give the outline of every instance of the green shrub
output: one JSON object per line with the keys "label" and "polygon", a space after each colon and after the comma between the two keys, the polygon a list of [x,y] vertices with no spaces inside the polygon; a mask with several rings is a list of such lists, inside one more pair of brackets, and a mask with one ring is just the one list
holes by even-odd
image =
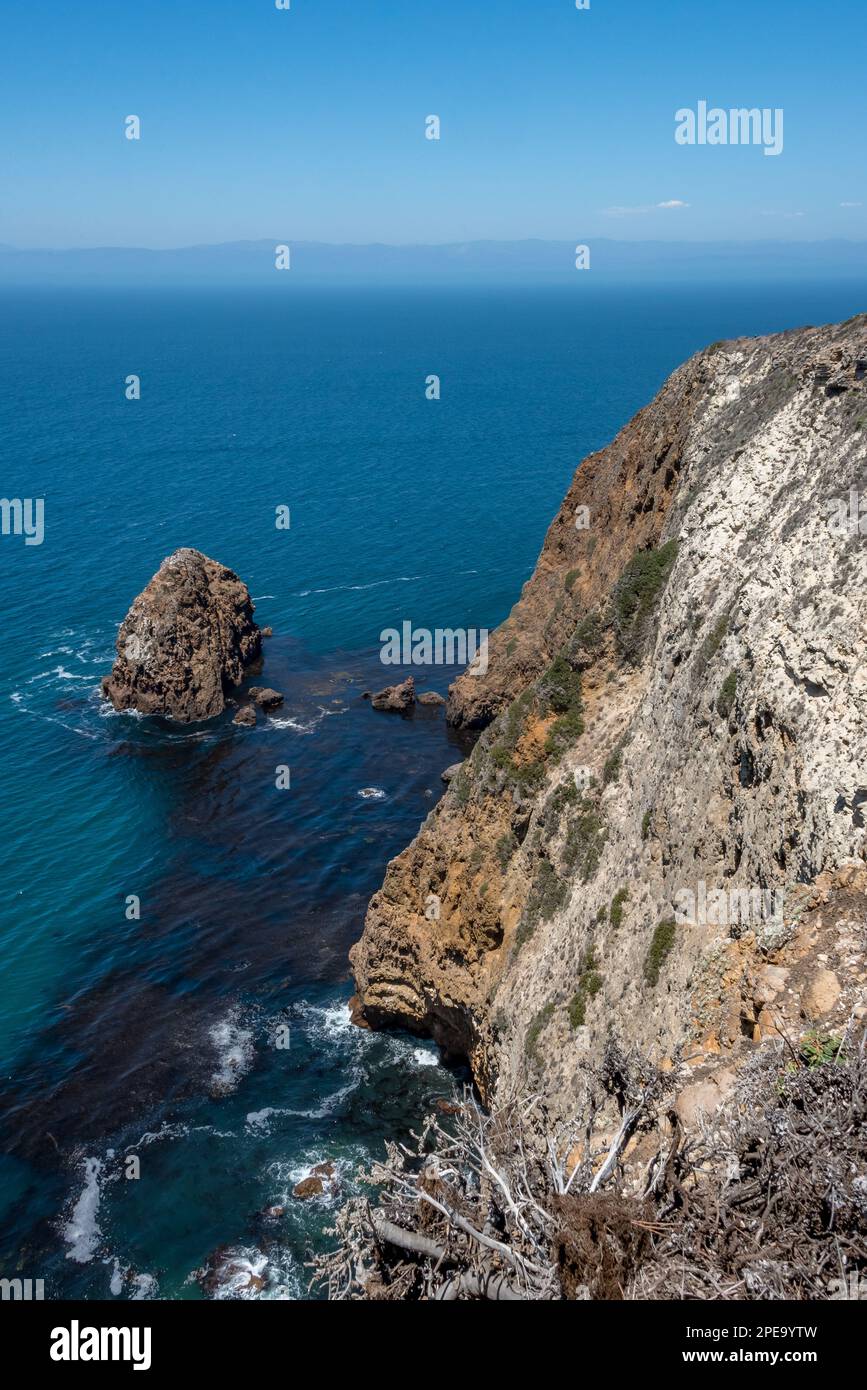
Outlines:
{"label": "green shrub", "polygon": [[654,932],[651,944],[645,959],[643,972],[645,980],[653,987],[657,986],[662,965],[673,947],[675,939],[676,925],[674,919],[667,919],[659,922]]}
{"label": "green shrub", "polygon": [[576,1029],[585,1023],[586,1003],[586,994],[584,990],[579,988],[572,997],[568,1006],[568,1016],[571,1028]]}
{"label": "green shrub", "polygon": [[550,710],[557,714],[563,714],[581,708],[581,679],[579,674],[574,671],[564,656],[559,655],[538,682],[538,693],[540,700]]}
{"label": "green shrub", "polygon": [[621,768],[623,753],[623,743],[621,740],[614,748],[604,764],[602,777],[603,785],[607,785],[618,780]]}
{"label": "green shrub", "polygon": [[811,1030],[802,1038],[798,1052],[800,1064],[809,1069],[830,1064],[839,1064],[845,1060],[842,1055],[843,1041],[840,1037],[820,1034],[817,1030]]}
{"label": "green shrub", "polygon": [[548,755],[557,758],[584,733],[585,725],[580,709],[574,709],[556,719],[549,729],[546,738],[545,750]]}
{"label": "green shrub", "polygon": [[658,548],[635,552],[616,585],[614,596],[614,609],[617,638],[621,651],[632,660],[636,659],[643,643],[649,621],[656,607],[677,555],[678,543],[674,538]]}
{"label": "green shrub", "polygon": [[620,927],[622,923],[624,914],[624,906],[628,899],[628,889],[622,886],[615,894],[611,903],[609,915],[609,919],[612,926],[616,929]]}
{"label": "green shrub", "polygon": [[568,571],[564,580],[564,586],[567,592],[571,592],[575,582],[579,575],[580,570],[575,568]]}
{"label": "green shrub", "polygon": [[551,793],[545,804],[544,815],[546,822],[550,824],[549,816],[555,820],[559,820],[566,812],[568,808],[576,805],[580,799],[580,795],[573,779],[569,777],[557,785]]}
{"label": "green shrub", "polygon": [[738,675],[737,670],[731,670],[727,676],[721,687],[716,700],[716,709],[721,718],[727,719],[733,707],[737,691]]}
{"label": "green shrub", "polygon": [[470,795],[470,780],[466,770],[462,768],[457,774],[451,783],[451,787],[457,800],[459,805],[463,807],[468,803]]}
{"label": "green shrub", "polygon": [[577,871],[582,881],[587,882],[596,871],[607,836],[607,828],[594,803],[585,797],[579,804],[577,811],[568,824],[563,853],[564,866],[570,871]]}
{"label": "green shrub", "polygon": [[707,665],[716,654],[728,633],[730,622],[730,615],[728,611],[720,617],[712,630],[705,638],[700,649],[699,658],[702,666]]}
{"label": "green shrub", "polygon": [[554,1004],[549,1002],[537,1013],[527,1030],[525,1037],[525,1052],[528,1058],[536,1064],[540,1063],[541,1059],[538,1049],[538,1043],[542,1032],[554,1013]]}
{"label": "green shrub", "polygon": [[493,727],[494,737],[487,754],[490,764],[505,773],[508,779],[520,791],[530,791],[536,788],[544,777],[544,765],[540,760],[520,765],[515,763],[512,756],[525,728],[527,719],[534,705],[534,694],[531,689],[523,692],[498,719]]}
{"label": "green shrub", "polygon": [[530,939],[539,923],[550,920],[564,904],[568,895],[568,884],[559,875],[549,860],[542,858],[536,877],[533,881],[524,911],[516,933],[516,950]]}
{"label": "green shrub", "polygon": [[581,963],[578,986],[567,1007],[570,1024],[573,1029],[581,1026],[585,1023],[587,999],[593,997],[602,989],[603,978],[597,969],[593,950],[591,947],[586,953]]}
{"label": "green shrub", "polygon": [[643,813],[641,831],[642,840],[645,841],[648,837],[650,831],[652,816],[652,812],[648,809]]}
{"label": "green shrub", "polygon": [[512,857],[517,849],[518,843],[516,837],[512,832],[508,832],[499,838],[496,843],[495,851],[501,870],[505,872]]}
{"label": "green shrub", "polygon": [[577,647],[583,647],[593,650],[601,644],[603,635],[603,627],[598,613],[593,611],[582,619],[576,628],[571,641],[570,646],[573,650]]}

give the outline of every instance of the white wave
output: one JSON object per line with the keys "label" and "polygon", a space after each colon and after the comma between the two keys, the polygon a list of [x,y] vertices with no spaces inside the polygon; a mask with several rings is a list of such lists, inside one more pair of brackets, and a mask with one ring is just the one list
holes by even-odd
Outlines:
{"label": "white wave", "polygon": [[325,718],[329,716],[344,714],[348,712],[349,706],[343,706],[338,709],[330,709],[320,706],[316,715],[306,721],[296,716],[276,716],[269,715],[267,722],[270,727],[278,729],[289,729],[302,734],[312,733]]}
{"label": "white wave", "polygon": [[105,1259],[104,1263],[113,1265],[109,1286],[110,1292],[114,1297],[120,1297],[126,1287],[129,1299],[136,1301],[158,1298],[158,1284],[155,1276],[148,1273],[134,1274],[130,1265],[122,1262],[117,1256]]}
{"label": "white wave", "polygon": [[254,1298],[260,1295],[267,1283],[268,1257],[255,1247],[240,1247],[226,1252],[215,1272],[216,1284],[212,1297],[217,1300]]}
{"label": "white wave", "polygon": [[[301,1158],[275,1161],[268,1165],[265,1171],[268,1180],[274,1184],[272,1200],[273,1205],[287,1207],[293,1202],[295,1186],[313,1176],[321,1177],[323,1192],[316,1195],[318,1201],[333,1202],[342,1192],[346,1183],[362,1163],[370,1160],[370,1152],[356,1145],[355,1155],[338,1158],[324,1151],[308,1152]],[[325,1167],[331,1172],[314,1172]]]}
{"label": "white wave", "polygon": [[433,1066],[438,1066],[440,1062],[439,1052],[432,1044],[430,1048],[422,1047],[414,1047],[412,1053],[412,1057],[415,1064],[418,1068],[425,1068]]}
{"label": "white wave", "polygon": [[338,1002],[327,1006],[306,1006],[309,1017],[314,1026],[314,1032],[317,1025],[328,1038],[335,1039],[344,1037],[348,1034],[353,1036],[359,1032],[352,1023],[350,1005],[346,1002]]}
{"label": "white wave", "polygon": [[132,709],[122,710],[118,710],[108,701],[100,698],[99,717],[104,718],[121,717],[134,718],[140,721],[148,717],[137,710]]}
{"label": "white wave", "polygon": [[173,1140],[184,1139],[196,1134],[203,1133],[208,1134],[215,1138],[235,1139],[236,1135],[233,1131],[221,1131],[210,1125],[189,1126],[181,1122],[170,1123],[164,1120],[159,1131],[148,1131],[142,1134],[137,1142],[127,1148],[126,1152],[136,1152],[140,1147],[167,1140]]}
{"label": "white wave", "polygon": [[367,800],[381,800],[386,797],[386,793],[383,789],[375,787],[366,787],[359,790],[356,794],[361,798]]}
{"label": "white wave", "polygon": [[103,1163],[94,1157],[85,1160],[85,1177],[84,1186],[62,1231],[63,1236],[70,1248],[66,1257],[80,1263],[87,1263],[93,1258],[102,1235],[97,1220],[101,1196],[100,1180],[103,1170]]}
{"label": "white wave", "polygon": [[68,681],[93,683],[93,676],[86,673],[75,673],[67,670],[62,664],[38,673],[28,679],[27,684],[32,684],[39,680],[44,680],[50,677]]}
{"label": "white wave", "polygon": [[209,1030],[209,1037],[217,1052],[218,1065],[210,1079],[211,1092],[217,1096],[230,1094],[237,1086],[252,1064],[255,1054],[252,1031],[239,1023],[236,1009]]}
{"label": "white wave", "polygon": [[413,576],[399,576],[363,584],[357,584],[341,585],[310,589],[298,592],[292,597],[304,597],[335,592],[352,591],[364,591],[389,584],[407,582],[413,582],[424,577],[420,575]]}
{"label": "white wave", "polygon": [[266,1107],[258,1111],[250,1112],[246,1115],[246,1124],[251,1131],[261,1133],[270,1133],[269,1119],[274,1115],[287,1114],[295,1114],[296,1112],[276,1107]]}

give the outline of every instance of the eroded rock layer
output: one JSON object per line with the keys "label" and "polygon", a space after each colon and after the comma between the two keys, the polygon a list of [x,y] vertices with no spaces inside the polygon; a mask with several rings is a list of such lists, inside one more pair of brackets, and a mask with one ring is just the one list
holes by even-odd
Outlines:
{"label": "eroded rock layer", "polygon": [[716,344],[684,364],[609,446],[584,460],[548,533],[537,566],[507,621],[491,637],[486,675],[464,674],[451,689],[448,716],[454,725],[483,732],[410,846],[390,864],[351,956],[360,1009],[371,1026],[407,1026],[468,1057],[484,1094],[530,1079],[552,1107],[568,1107],[582,1068],[613,1026],[656,1060],[681,1059],[697,1078],[784,1028],[836,1027],[864,1005],[865,807],[867,803],[867,317],[840,325]]}

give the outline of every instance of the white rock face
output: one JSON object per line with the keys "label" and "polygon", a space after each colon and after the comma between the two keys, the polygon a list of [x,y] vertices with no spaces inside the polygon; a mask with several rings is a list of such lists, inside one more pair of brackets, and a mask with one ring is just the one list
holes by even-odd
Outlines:
{"label": "white rock face", "polygon": [[[731,943],[744,940],[759,972],[767,949],[790,928],[799,894],[821,875],[864,860],[867,801],[867,538],[858,528],[858,495],[867,511],[867,318],[842,325],[714,346],[685,365],[610,446],[584,463],[548,536],[536,571],[509,620],[491,639],[488,678],[456,683],[449,712],[457,723],[482,722],[527,690],[519,740],[508,744],[507,713],[494,722],[410,849],[393,864],[353,955],[361,1002],[378,1022],[406,1022],[463,1044],[487,1091],[515,1086],[530,1065],[551,1104],[565,1106],[580,1084],[581,1070],[612,1026],[657,1059],[698,1045],[707,1026],[707,1006],[731,984]],[[677,547],[638,651],[627,660],[615,634],[620,576],[635,550],[659,550],[672,540]],[[584,729],[556,756],[544,751],[551,718],[536,683],[560,651],[582,672]],[[690,922],[678,921],[655,983],[647,976],[657,925],[676,916],[686,893],[697,905]],[[604,840],[585,872],[573,852],[588,823],[582,809],[599,819]],[[753,991],[756,1008],[769,1007],[785,988],[786,972],[775,966]],[[419,927],[417,897],[436,888],[443,902],[435,933]],[[597,531],[577,535],[567,522],[578,503],[587,503]],[[722,1047],[752,1036],[753,1018],[734,1014]],[[567,1005],[583,988],[585,1021],[576,1030]],[[581,636],[591,616],[602,631],[589,655]],[[556,888],[538,912],[540,872]],[[509,771],[528,762],[540,771],[531,783]],[[628,892],[619,923],[610,903],[620,888]],[[533,1023],[540,1025],[531,1060],[525,1044]],[[845,529],[838,522],[843,508],[855,521]],[[567,784],[575,797],[551,800]],[[603,771],[616,748],[618,769]]]}

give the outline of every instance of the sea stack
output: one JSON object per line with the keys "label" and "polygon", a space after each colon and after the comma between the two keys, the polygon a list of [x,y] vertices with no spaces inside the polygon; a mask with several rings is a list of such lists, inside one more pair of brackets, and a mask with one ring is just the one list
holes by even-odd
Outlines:
{"label": "sea stack", "polygon": [[186,723],[211,719],[225,710],[227,693],[242,681],[247,669],[261,654],[261,633],[253,618],[253,605],[246,585],[234,572],[195,549],[182,548],[169,555],[128,611],[117,636],[117,656],[111,674],[102,679],[102,693],[118,711],[131,710]]}

